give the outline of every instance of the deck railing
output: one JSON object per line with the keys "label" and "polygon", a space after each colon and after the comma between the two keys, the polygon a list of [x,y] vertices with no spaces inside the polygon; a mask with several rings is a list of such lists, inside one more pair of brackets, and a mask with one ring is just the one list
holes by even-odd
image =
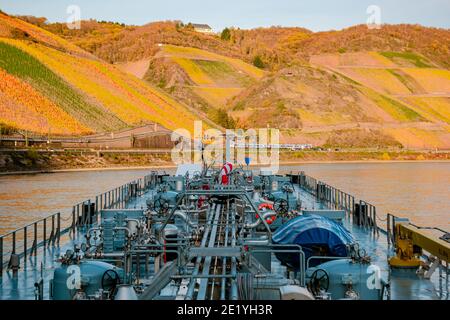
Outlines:
{"label": "deck railing", "polygon": [[327,204],[330,209],[341,210],[345,210],[351,218],[354,223],[360,226],[371,229],[374,234],[379,234],[381,228],[378,227],[377,222],[377,211],[375,206],[363,200],[357,200],[354,196],[347,193],[326,183],[306,175],[303,171],[296,175],[290,175],[293,182],[298,184],[301,188],[313,195],[319,200]]}
{"label": "deck railing", "polygon": [[156,172],[152,172],[151,174],[139,179],[135,180],[116,188],[98,195],[94,198],[79,203],[73,206],[70,214],[64,218],[60,212],[58,212],[24,226],[1,236],[0,237],[0,279],[5,269],[10,269],[16,266],[20,265],[21,260],[26,261],[27,257],[36,256],[39,248],[48,248],[59,244],[61,236],[68,233],[70,237],[75,237],[79,228],[81,228],[98,223],[99,213],[102,209],[109,209],[124,208],[129,201],[144,194],[150,188],[155,186],[157,182],[157,176]]}

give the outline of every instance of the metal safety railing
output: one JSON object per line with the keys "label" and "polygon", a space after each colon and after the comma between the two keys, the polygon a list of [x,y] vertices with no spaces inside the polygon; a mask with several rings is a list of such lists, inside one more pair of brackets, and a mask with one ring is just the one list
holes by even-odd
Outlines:
{"label": "metal safety railing", "polygon": [[55,246],[54,245],[59,243],[61,232],[61,213],[58,212],[42,219],[36,221],[23,227],[19,228],[4,235],[0,236],[0,278],[5,267],[13,267],[12,262],[12,257],[17,257],[19,263],[21,258],[25,259],[29,256],[35,256],[39,247]]}
{"label": "metal safety railing", "polygon": [[357,200],[356,197],[316,179],[306,175],[303,171],[295,175],[290,175],[293,183],[297,183],[302,189],[315,196],[316,199],[326,204],[328,208],[338,210],[345,210],[355,224],[373,230],[373,234],[379,234],[380,229],[377,224],[377,211],[375,206],[363,200]]}
{"label": "metal safety railing", "polygon": [[25,261],[29,257],[36,256],[39,248],[46,248],[59,245],[61,236],[67,233],[74,238],[77,233],[78,228],[84,228],[98,223],[99,213],[102,209],[113,209],[124,208],[129,201],[142,195],[157,184],[158,175],[154,171],[151,174],[139,179],[135,180],[116,188],[98,195],[94,198],[79,203],[73,206],[70,215],[65,217],[59,212],[33,222],[25,226],[0,236],[0,277],[2,277],[4,270],[9,270],[19,264],[21,260]]}

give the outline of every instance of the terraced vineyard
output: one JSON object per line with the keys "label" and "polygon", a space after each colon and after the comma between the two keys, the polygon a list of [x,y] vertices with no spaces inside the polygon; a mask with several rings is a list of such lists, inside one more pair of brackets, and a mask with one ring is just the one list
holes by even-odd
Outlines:
{"label": "terraced vineyard", "polygon": [[104,112],[107,111],[87,102],[85,98],[71,87],[60,77],[34,57],[10,43],[15,43],[20,46],[21,42],[7,40],[5,39],[0,41],[0,67],[9,74],[19,78],[33,88],[35,88],[41,95],[46,97],[74,120],[76,119],[86,127],[94,131],[113,130],[117,128],[124,127],[125,123],[110,113]]}
{"label": "terraced vineyard", "polygon": [[[120,71],[115,67],[94,58],[89,54],[46,31],[0,13],[0,23],[12,30],[20,30],[28,35],[27,39],[0,38],[0,73],[6,81],[2,84],[4,88],[0,94],[0,122],[11,127],[42,133],[63,134],[78,134],[113,131],[150,122],[156,122],[169,129],[186,128],[193,131],[193,121],[197,118],[186,106],[182,105],[166,94],[143,81]],[[26,94],[19,94],[20,89],[29,93],[25,100]],[[2,32],[4,36],[9,34]]]}

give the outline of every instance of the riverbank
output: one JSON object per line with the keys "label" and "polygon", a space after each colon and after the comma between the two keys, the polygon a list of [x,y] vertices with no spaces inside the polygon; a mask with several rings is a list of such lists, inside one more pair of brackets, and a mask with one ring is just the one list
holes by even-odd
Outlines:
{"label": "riverbank", "polygon": [[[99,151],[56,151],[34,150],[30,149],[17,151],[0,151],[0,174],[4,175],[8,174],[65,172],[78,171],[120,170],[176,168],[171,159],[171,152],[158,150],[146,152],[140,151],[109,151],[105,152]],[[305,163],[328,163],[389,162],[450,161],[450,153],[443,151],[424,152],[420,151],[353,151],[333,151],[329,152],[319,151],[306,151],[284,152],[280,153],[280,165],[293,165]]]}

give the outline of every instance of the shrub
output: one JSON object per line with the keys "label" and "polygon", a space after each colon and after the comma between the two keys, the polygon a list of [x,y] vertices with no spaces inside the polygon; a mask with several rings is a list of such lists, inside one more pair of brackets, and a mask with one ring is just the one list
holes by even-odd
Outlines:
{"label": "shrub", "polygon": [[221,39],[227,41],[229,41],[231,38],[231,33],[229,28],[225,28],[222,32],[221,35]]}
{"label": "shrub", "polygon": [[216,123],[221,126],[227,129],[231,129],[235,128],[236,124],[235,120],[230,116],[228,114],[224,109],[211,109],[208,114],[209,118]]}
{"label": "shrub", "polygon": [[261,58],[260,56],[255,56],[253,60],[253,65],[258,68],[263,69],[265,67],[264,63]]}

